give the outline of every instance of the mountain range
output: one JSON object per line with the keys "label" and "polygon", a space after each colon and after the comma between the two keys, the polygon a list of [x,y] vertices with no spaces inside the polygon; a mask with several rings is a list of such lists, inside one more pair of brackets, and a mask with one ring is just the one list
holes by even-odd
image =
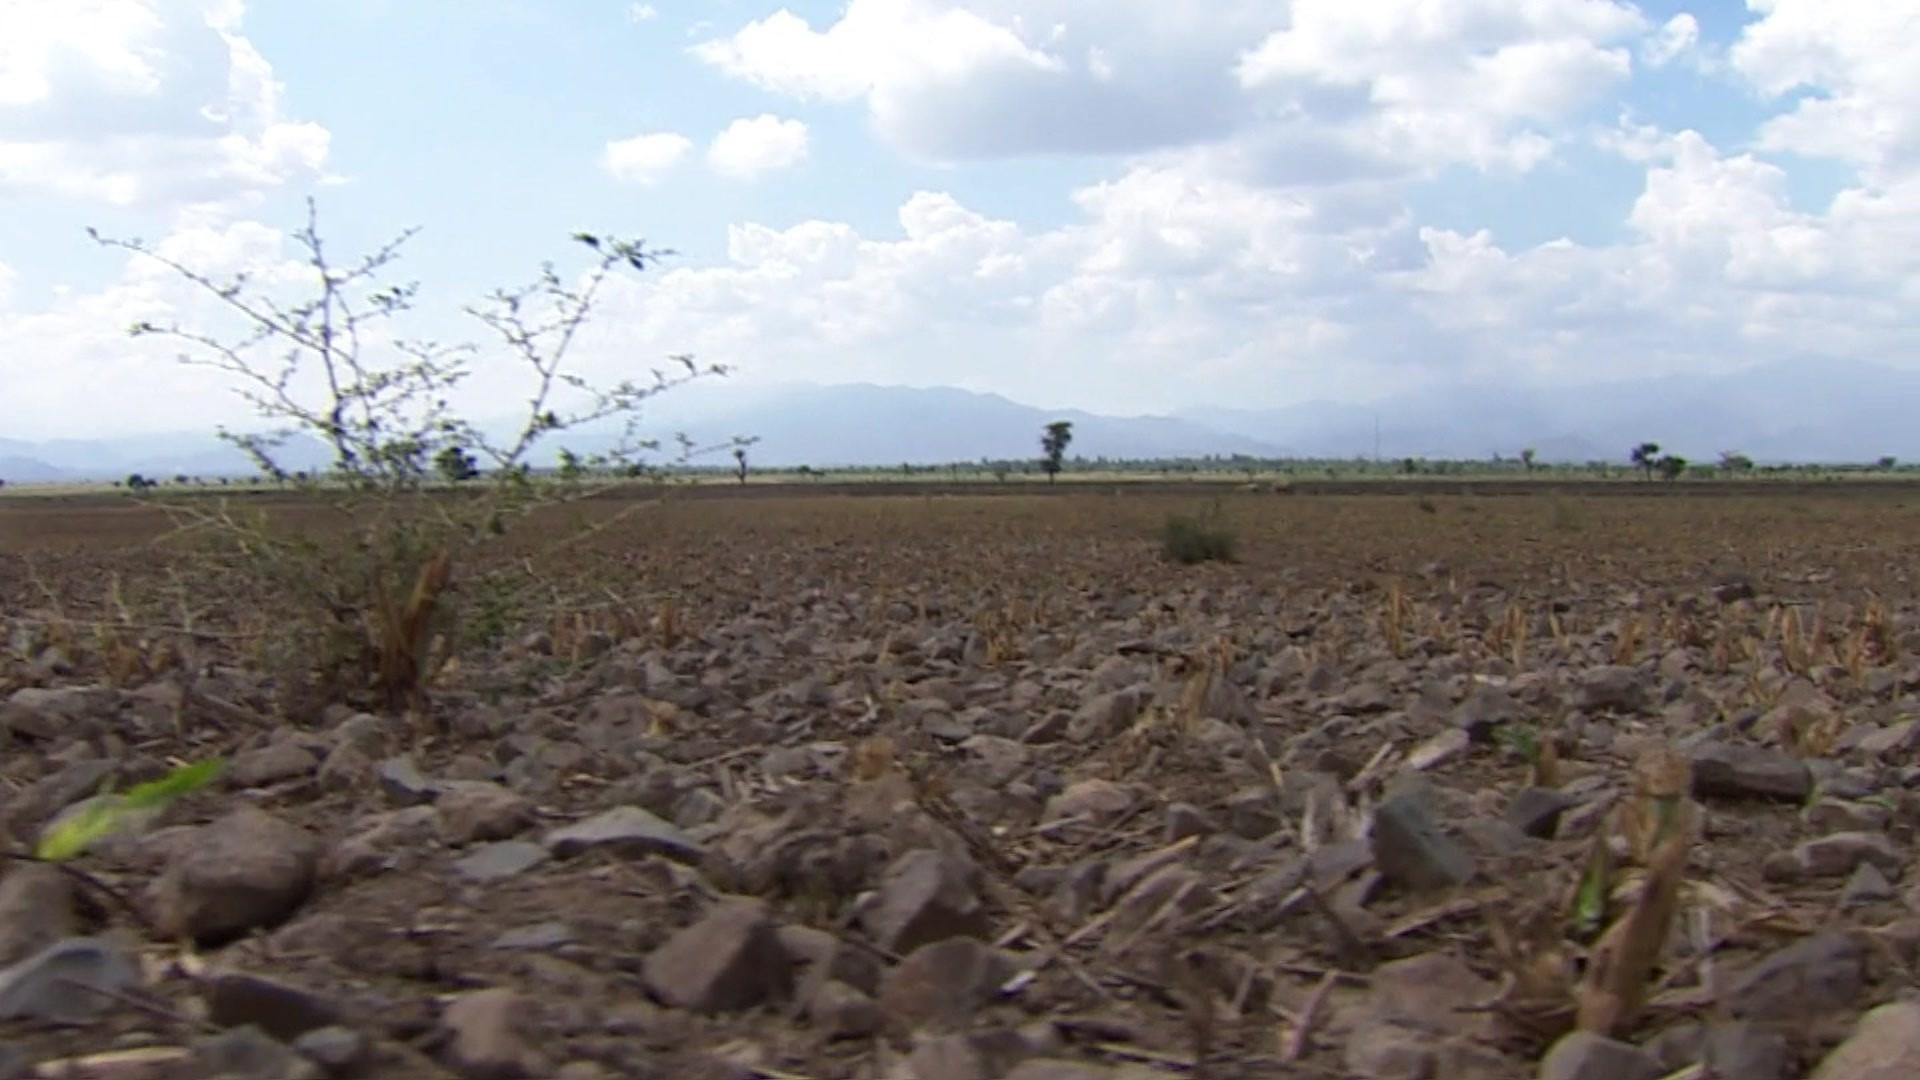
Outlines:
{"label": "mountain range", "polygon": [[[1920,460],[1920,372],[1858,362],[1803,360],[1723,375],[1683,375],[1546,388],[1462,384],[1387,396],[1368,404],[1316,401],[1272,409],[1194,408],[1163,415],[1111,416],[1075,409],[1041,409],[991,394],[946,387],[879,386],[870,384],[688,385],[648,403],[646,428],[664,437],[682,431],[704,446],[736,436],[756,436],[748,460],[761,466],[878,466],[1037,457],[1040,429],[1056,419],[1073,423],[1072,456],[1138,459],[1242,455],[1269,458],[1510,458],[1531,447],[1540,461],[1624,461],[1629,447],[1648,439],[1695,461],[1714,461],[1722,451],[1739,451],[1761,463],[1870,461],[1884,455]],[[185,433],[27,442],[0,437],[0,479],[12,483],[115,479],[136,471],[152,476],[249,475],[251,462],[210,434]],[[314,467],[327,459],[320,445],[309,442],[288,448],[289,468]],[[567,444],[582,454],[606,446],[606,434],[586,430]],[[535,461],[549,464],[558,446],[550,446]]]}

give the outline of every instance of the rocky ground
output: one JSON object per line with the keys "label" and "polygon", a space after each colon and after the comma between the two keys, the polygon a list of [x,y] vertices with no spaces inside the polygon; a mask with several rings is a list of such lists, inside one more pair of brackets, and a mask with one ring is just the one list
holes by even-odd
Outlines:
{"label": "rocky ground", "polygon": [[[638,519],[551,572],[605,583],[607,607],[556,612],[442,675],[432,731],[341,707],[287,713],[266,676],[214,651],[190,683],[178,666],[118,661],[91,619],[140,633],[113,597],[159,575],[149,556],[60,538],[0,550],[10,656],[0,670],[0,824],[15,855],[0,880],[0,1077],[856,1077],[940,1080],[1199,1077],[1886,1078],[1920,1075],[1920,881],[1910,869],[1920,804],[1920,602],[1910,577],[1920,502],[1855,493],[1787,500],[1239,496],[1226,506],[1243,539],[1240,564],[1179,567],[1157,560],[1154,525],[1184,500],[1139,496],[709,500]],[[42,830],[110,783],[121,788],[216,754],[229,762],[219,782],[67,865],[25,859]]]}

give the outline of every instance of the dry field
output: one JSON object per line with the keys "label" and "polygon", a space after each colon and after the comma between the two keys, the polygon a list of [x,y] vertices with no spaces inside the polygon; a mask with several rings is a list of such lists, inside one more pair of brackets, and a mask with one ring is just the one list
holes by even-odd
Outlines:
{"label": "dry field", "polygon": [[[1184,567],[1159,559],[1159,525],[1207,496],[1158,490],[899,494],[772,490],[576,508],[558,518],[632,512],[586,545],[540,563],[554,600],[440,673],[432,730],[337,708],[288,713],[233,639],[262,599],[168,574],[155,514],[113,499],[0,499],[0,839],[24,853],[47,822],[109,781],[123,788],[184,761],[225,756],[222,781],[64,867],[16,858],[0,883],[1,1075],[59,1075],[56,1059],[92,1058],[83,1076],[1175,1078],[1857,1077],[1862,1053],[1915,1054],[1916,1005],[1894,1005],[1920,957],[1920,890],[1913,859],[1920,739],[1920,492],[1897,485],[1680,495],[1540,486],[1518,495],[1408,490],[1221,495],[1240,561]],[[198,633],[192,687],[176,660],[187,621]],[[281,506],[289,525],[323,528],[313,510]]]}

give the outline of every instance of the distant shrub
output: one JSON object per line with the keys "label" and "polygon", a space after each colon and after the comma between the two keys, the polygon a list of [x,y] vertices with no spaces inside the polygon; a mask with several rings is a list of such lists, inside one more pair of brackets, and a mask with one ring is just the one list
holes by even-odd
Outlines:
{"label": "distant shrub", "polygon": [[1226,522],[1217,502],[1199,515],[1173,514],[1168,516],[1162,529],[1162,548],[1164,557],[1184,565],[1213,561],[1234,562],[1238,537]]}

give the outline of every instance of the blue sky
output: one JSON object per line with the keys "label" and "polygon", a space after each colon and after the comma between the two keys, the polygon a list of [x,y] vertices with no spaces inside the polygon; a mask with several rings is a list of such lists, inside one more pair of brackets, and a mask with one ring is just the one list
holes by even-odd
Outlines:
{"label": "blue sky", "polygon": [[[1198,405],[1279,405],[1321,396],[1362,401],[1395,387],[1489,379],[1541,384],[1826,357],[1911,365],[1920,261],[1920,2],[1604,0],[1229,0],[1181,6],[1135,0],[908,0],[547,3],[543,0],[345,0],[327,5],[210,0],[15,0],[0,7],[0,391],[20,435],[205,426],[238,408],[201,374],[115,332],[132,317],[205,313],[163,276],[85,241],[84,226],[161,242],[210,266],[275,266],[310,194],[334,246],[355,251],[417,224],[401,273],[427,284],[426,333],[471,336],[450,305],[526,276],[579,228],[637,235],[681,253],[667,266],[615,289],[581,363],[613,377],[677,351],[739,366],[745,383],[809,380],[963,385],[1037,403],[1140,413]],[[489,383],[478,406],[507,400]]]}

